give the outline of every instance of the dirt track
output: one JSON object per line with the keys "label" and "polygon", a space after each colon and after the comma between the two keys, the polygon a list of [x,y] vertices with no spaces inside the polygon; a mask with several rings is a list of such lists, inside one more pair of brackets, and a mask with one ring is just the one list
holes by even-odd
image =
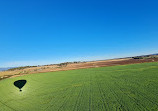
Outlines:
{"label": "dirt track", "polygon": [[158,62],[158,58],[142,59],[136,59],[126,58],[124,59],[116,59],[110,60],[96,61],[81,63],[71,63],[65,66],[59,67],[61,66],[55,65],[43,66],[39,67],[27,68],[22,70],[8,71],[0,72],[0,80],[6,78],[10,77],[14,77],[28,74],[38,73],[47,72],[62,71],[69,70],[80,69],[87,68],[102,67],[111,66],[120,65],[133,64],[137,63],[152,62]]}

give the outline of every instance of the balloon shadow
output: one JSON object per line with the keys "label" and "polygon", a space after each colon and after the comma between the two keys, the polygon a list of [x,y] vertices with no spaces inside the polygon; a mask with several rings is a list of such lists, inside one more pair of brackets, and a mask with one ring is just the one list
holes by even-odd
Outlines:
{"label": "balloon shadow", "polygon": [[25,80],[18,80],[14,82],[14,85],[18,88],[19,88],[20,91],[22,91],[21,88],[25,85],[27,81]]}

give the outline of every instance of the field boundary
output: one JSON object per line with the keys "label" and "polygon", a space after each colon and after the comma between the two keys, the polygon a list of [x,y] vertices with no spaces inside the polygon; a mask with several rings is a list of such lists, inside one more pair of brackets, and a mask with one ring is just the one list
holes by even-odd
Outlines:
{"label": "field boundary", "polygon": [[65,71],[70,70],[85,69],[90,68],[105,67],[114,66],[123,65],[134,64],[145,63],[154,62],[158,62],[158,58],[142,59],[135,59],[129,58],[126,58],[122,59],[115,59],[109,60],[93,61],[81,63],[74,63],[68,64],[65,66],[60,67],[56,65],[44,66],[38,67],[28,68],[21,70],[10,71],[6,71],[0,72],[0,80],[6,79],[7,78],[11,78],[25,75],[32,74],[43,73],[50,72]]}

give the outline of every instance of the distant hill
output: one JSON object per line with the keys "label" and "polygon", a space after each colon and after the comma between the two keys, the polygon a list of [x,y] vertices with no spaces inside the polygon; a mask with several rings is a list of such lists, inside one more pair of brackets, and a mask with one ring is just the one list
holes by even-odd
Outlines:
{"label": "distant hill", "polygon": [[151,54],[154,55],[158,55],[158,53],[156,54]]}
{"label": "distant hill", "polygon": [[[91,62],[93,61],[87,61],[83,62],[77,61],[79,62],[68,62],[57,64],[42,65],[40,66],[41,65],[35,66],[28,66],[16,67],[12,67],[0,68],[0,71],[4,71],[9,70],[7,71],[21,70],[28,68],[38,67],[36,68],[39,70],[41,70],[37,68],[42,67],[46,67],[43,69],[45,69],[50,66],[51,68],[51,66],[58,67],[63,67],[68,65],[69,64],[82,63]],[[131,57],[119,58],[115,58],[118,59],[125,59],[129,58],[138,59],[147,59],[158,58],[158,53],[153,54],[143,55]],[[92,62],[102,61],[104,60],[96,60]]]}
{"label": "distant hill", "polygon": [[0,68],[0,71],[5,71],[12,68],[16,68],[14,67],[7,67],[5,68]]}

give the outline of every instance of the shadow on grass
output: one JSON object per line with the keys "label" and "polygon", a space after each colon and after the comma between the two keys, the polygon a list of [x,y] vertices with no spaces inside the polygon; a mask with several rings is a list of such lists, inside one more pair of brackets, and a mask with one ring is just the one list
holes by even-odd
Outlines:
{"label": "shadow on grass", "polygon": [[20,91],[22,91],[21,88],[25,85],[27,81],[25,80],[18,80],[14,82],[14,85],[19,88]]}

